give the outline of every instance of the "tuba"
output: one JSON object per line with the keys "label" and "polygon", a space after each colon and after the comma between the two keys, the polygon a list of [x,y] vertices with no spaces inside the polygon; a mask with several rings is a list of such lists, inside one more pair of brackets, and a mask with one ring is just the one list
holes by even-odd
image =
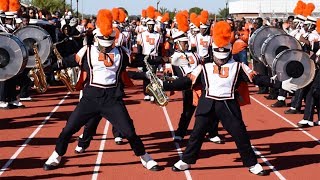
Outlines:
{"label": "tuba", "polygon": [[35,55],[35,67],[30,70],[29,75],[30,79],[34,82],[34,86],[35,86],[37,92],[39,93],[43,93],[47,91],[48,87],[48,86],[42,64],[39,54],[36,42],[33,46],[33,48]]}
{"label": "tuba", "polygon": [[[54,76],[57,81],[62,81],[68,90],[68,91],[72,92],[75,91],[75,87],[77,80],[74,79],[76,78],[71,78],[69,74],[73,75],[72,74],[74,73],[70,73],[68,72],[73,71],[73,68],[69,68],[60,70],[54,72]],[[56,44],[54,44],[53,47],[53,51],[57,58],[57,62],[59,67],[63,66],[62,65],[62,60],[63,58],[59,52],[56,47]]]}
{"label": "tuba", "polygon": [[149,95],[154,96],[156,104],[157,104],[160,106],[166,106],[168,103],[168,98],[163,89],[163,86],[160,84],[159,79],[153,72],[153,70],[151,66],[147,61],[147,60],[149,57],[149,55],[147,55],[146,57],[145,55],[144,61],[146,68],[150,75],[150,83],[147,85],[146,90],[146,91]]}

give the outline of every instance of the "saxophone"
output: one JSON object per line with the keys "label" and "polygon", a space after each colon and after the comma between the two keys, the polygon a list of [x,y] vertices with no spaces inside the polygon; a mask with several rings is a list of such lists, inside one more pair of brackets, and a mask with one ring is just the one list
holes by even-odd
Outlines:
{"label": "saxophone", "polygon": [[[75,81],[70,78],[69,73],[71,70],[72,72],[72,68],[68,68],[66,69],[62,69],[54,72],[54,76],[57,81],[62,81],[68,90],[68,91],[73,92],[75,91],[76,79]],[[63,58],[59,52],[56,47],[56,44],[54,44],[53,47],[53,51],[57,58],[58,67],[61,67],[62,65],[62,60]]]}
{"label": "saxophone", "polygon": [[149,55],[144,58],[144,62],[146,66],[146,68],[150,75],[150,83],[147,85],[146,90],[146,91],[149,95],[154,96],[156,104],[157,104],[160,106],[166,106],[168,103],[168,98],[163,89],[163,87],[159,82],[159,78],[153,73],[153,69],[149,63],[148,64],[147,60],[149,57]]}
{"label": "saxophone", "polygon": [[46,78],[41,61],[38,50],[36,42],[33,46],[33,48],[35,55],[35,67],[30,70],[29,75],[30,79],[34,82],[34,86],[36,90],[38,93],[42,93],[46,92],[48,88],[48,84],[47,83]]}

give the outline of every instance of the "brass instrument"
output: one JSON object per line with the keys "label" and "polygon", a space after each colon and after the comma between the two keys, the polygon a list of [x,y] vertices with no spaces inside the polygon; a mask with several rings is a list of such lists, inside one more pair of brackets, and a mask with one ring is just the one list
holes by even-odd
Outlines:
{"label": "brass instrument", "polygon": [[[72,68],[68,68],[66,69],[62,69],[54,72],[54,76],[57,81],[62,81],[68,90],[68,91],[73,92],[75,91],[75,87],[77,80],[74,80],[75,79],[74,77],[72,81],[71,76],[70,78],[69,74],[73,74],[68,72],[72,71]],[[63,58],[59,52],[56,47],[56,44],[54,44],[53,47],[53,51],[57,58],[58,67],[61,67],[62,65],[62,60]]]}
{"label": "brass instrument", "polygon": [[157,104],[160,106],[166,106],[168,103],[168,98],[163,89],[163,86],[160,84],[159,79],[153,72],[153,68],[151,66],[147,61],[147,60],[149,57],[149,55],[144,58],[144,62],[146,66],[146,68],[150,76],[150,83],[147,85],[146,90],[146,91],[149,95],[154,96],[156,104]]}
{"label": "brass instrument", "polygon": [[33,46],[33,48],[35,55],[35,67],[30,70],[29,75],[30,79],[34,82],[34,86],[35,86],[37,92],[39,93],[43,93],[47,91],[48,87],[48,86],[42,64],[39,54],[37,46],[37,44],[36,42]]}

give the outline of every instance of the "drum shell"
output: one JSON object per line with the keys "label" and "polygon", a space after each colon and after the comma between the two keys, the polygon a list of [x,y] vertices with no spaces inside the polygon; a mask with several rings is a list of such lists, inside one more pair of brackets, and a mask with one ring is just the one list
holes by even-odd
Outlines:
{"label": "drum shell", "polygon": [[[27,68],[31,68],[35,67],[35,56],[33,52],[33,48],[31,44],[26,44],[26,41],[30,39],[37,43],[38,50],[41,61],[43,65],[43,67],[45,67],[49,65],[49,61],[48,61],[52,51],[52,40],[50,35],[47,31],[40,27],[38,26],[30,25],[23,28],[16,30],[13,34],[15,35],[24,43],[27,50],[29,56],[28,59]],[[31,52],[33,53],[31,55],[30,51]]]}
{"label": "drum shell", "polygon": [[272,66],[273,74],[278,76],[277,77],[278,81],[283,81],[288,79],[291,78],[286,72],[286,68],[289,63],[293,61],[300,61],[303,66],[304,70],[303,75],[298,78],[293,78],[291,82],[297,85],[299,89],[304,87],[311,83],[313,81],[315,74],[316,69],[314,61],[311,59],[307,53],[301,50],[293,50],[289,49],[283,51],[277,55],[277,56],[273,62]]}
{"label": "drum shell", "polygon": [[287,34],[276,34],[278,35],[273,35],[266,39],[263,44],[261,50],[261,59],[264,63],[266,65],[270,67],[272,67],[273,62],[277,55],[283,51],[283,50],[290,49],[302,50],[302,47],[299,41],[298,41],[293,37]]}
{"label": "drum shell", "polygon": [[265,26],[262,26],[253,33],[249,40],[248,47],[249,47],[249,51],[252,56],[255,60],[260,61],[264,63],[261,59],[261,49],[264,42],[267,38],[273,35],[280,34],[285,34],[287,33],[283,30],[277,28]]}
{"label": "drum shell", "polygon": [[1,48],[8,52],[8,53],[10,57],[9,64],[5,67],[0,69],[0,81],[4,81],[9,79],[19,74],[24,70],[26,66],[28,61],[28,57],[27,50],[22,41],[17,37],[11,34],[5,33],[0,33],[0,48]]}

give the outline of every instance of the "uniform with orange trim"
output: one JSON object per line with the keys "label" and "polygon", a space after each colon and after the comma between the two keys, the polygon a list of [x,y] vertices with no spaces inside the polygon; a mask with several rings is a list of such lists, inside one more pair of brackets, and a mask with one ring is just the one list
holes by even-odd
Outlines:
{"label": "uniform with orange trim", "polygon": [[271,80],[270,77],[258,75],[254,75],[253,71],[249,67],[242,63],[235,62],[232,58],[232,47],[230,42],[231,36],[231,26],[226,22],[222,21],[215,24],[213,32],[212,54],[205,58],[202,70],[201,79],[203,86],[203,91],[198,104],[195,117],[196,117],[195,124],[185,151],[184,152],[181,160],[174,164],[172,168],[173,171],[181,171],[189,169],[191,164],[195,164],[197,160],[206,132],[208,125],[211,120],[216,121],[220,120],[224,128],[232,136],[235,141],[243,163],[247,167],[249,168],[249,172],[258,175],[265,175],[267,174],[258,162],[254,152],[252,149],[250,141],[242,116],[239,104],[237,100],[237,94],[236,92],[241,82],[253,82],[257,84],[273,87],[282,87],[284,89],[291,91],[297,89],[296,85],[290,84],[290,79],[283,82],[275,81]]}
{"label": "uniform with orange trim", "polygon": [[130,145],[136,156],[139,156],[143,166],[149,170],[155,171],[162,170],[159,166],[145,150],[143,143],[135,131],[133,123],[124,104],[119,86],[119,73],[122,67],[124,54],[122,52],[121,48],[114,48],[115,32],[112,26],[112,21],[113,19],[111,11],[106,9],[103,9],[99,11],[97,18],[97,29],[93,32],[95,40],[95,44],[87,47],[86,54],[83,58],[83,63],[87,62],[89,69],[88,78],[88,82],[83,91],[83,96],[76,108],[72,113],[68,120],[66,125],[60,134],[56,144],[55,150],[45,163],[43,167],[46,170],[51,170],[57,168],[61,162],[62,156],[67,152],[68,144],[73,135],[80,130],[82,126],[86,124],[88,120],[97,116],[101,116],[108,120],[108,121],[128,139]]}

